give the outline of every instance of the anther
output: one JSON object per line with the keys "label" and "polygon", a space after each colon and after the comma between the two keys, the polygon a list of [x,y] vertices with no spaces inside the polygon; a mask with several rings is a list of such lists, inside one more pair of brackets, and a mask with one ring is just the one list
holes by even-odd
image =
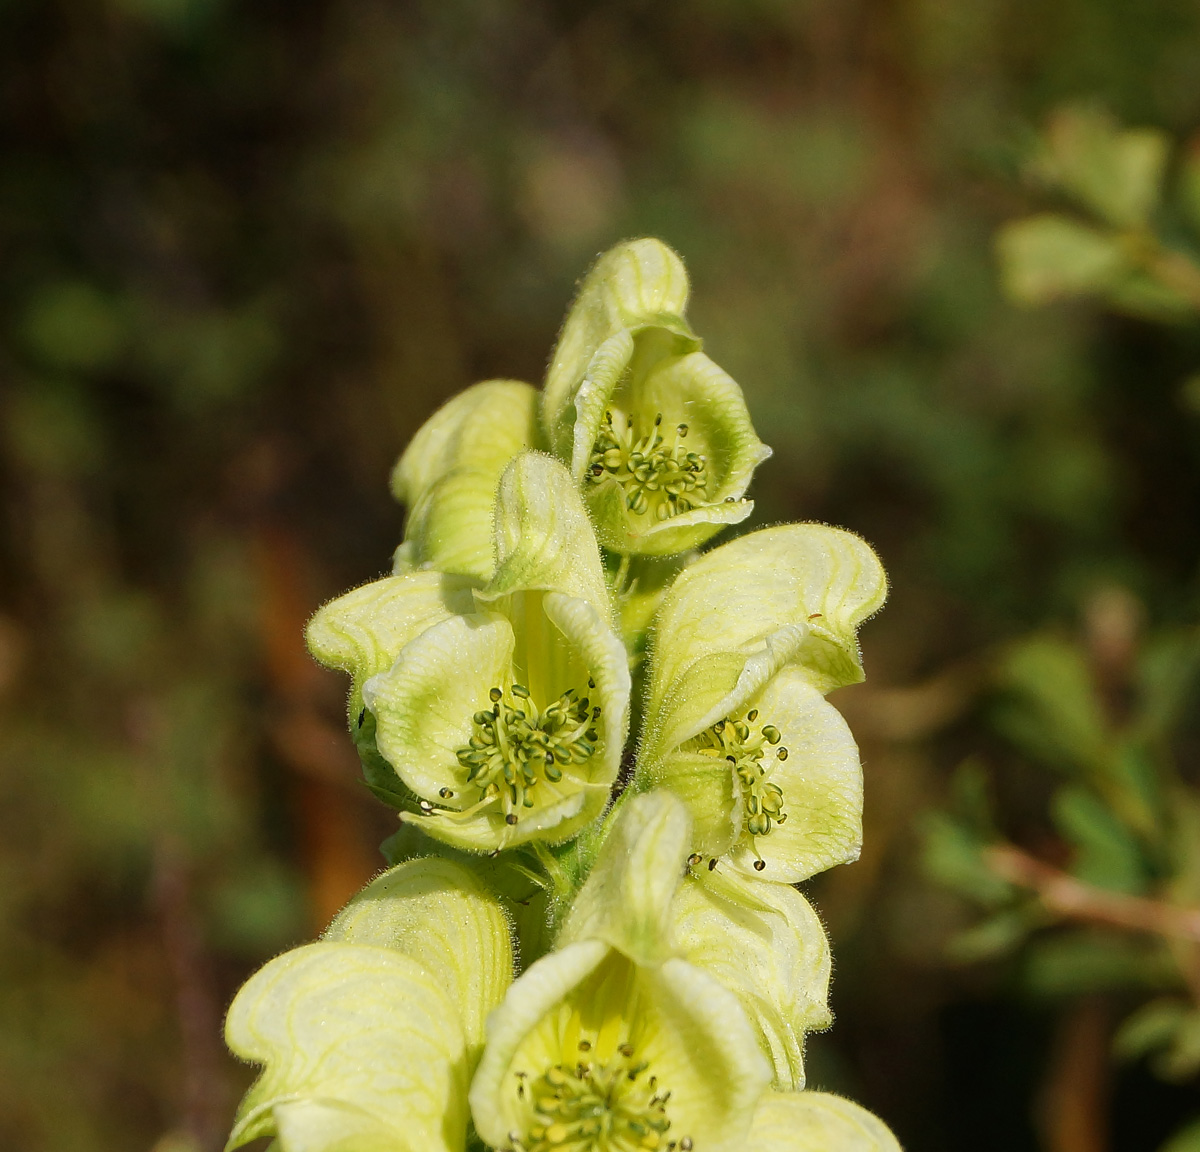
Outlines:
{"label": "anther", "polygon": [[579,1041],[578,1046],[579,1050],[585,1052],[590,1051],[592,1046],[590,1040],[584,1039]]}
{"label": "anther", "polygon": [[764,870],[766,866],[766,862],[761,859],[754,860],[753,866],[755,870],[760,872]]}
{"label": "anther", "polygon": [[692,853],[687,859],[688,866],[693,867],[698,866],[702,861],[702,856],[698,853]]}
{"label": "anther", "polygon": [[442,787],[439,791],[439,796],[444,799],[449,799],[453,797],[454,793],[449,787]]}
{"label": "anther", "polygon": [[513,684],[511,688],[511,692],[513,696],[522,699],[528,699],[530,696],[530,692],[525,686],[518,684]]}
{"label": "anther", "polygon": [[498,688],[495,687],[490,690],[489,695],[490,700],[495,703],[500,701],[502,697],[502,691]]}
{"label": "anther", "polygon": [[717,859],[714,857],[710,859],[708,865],[708,870],[711,872],[715,870],[717,866]]}
{"label": "anther", "polygon": [[776,754],[778,759],[782,761],[787,760],[789,753],[786,747],[781,746],[777,750]]}
{"label": "anther", "polygon": [[807,618],[808,620],[812,620],[824,617],[822,613],[816,613],[810,614]]}
{"label": "anther", "polygon": [[677,426],[677,432],[680,437],[686,437],[688,433],[688,426],[686,423],[682,423]]}
{"label": "anther", "polygon": [[751,709],[747,714],[747,720],[750,722],[754,722],[757,718],[759,714],[758,709]]}
{"label": "anther", "polygon": [[682,1152],[692,1152],[693,1142],[690,1137],[684,1137],[680,1142],[679,1146]]}
{"label": "anther", "polygon": [[510,826],[518,824],[518,816],[514,813],[508,813],[505,818],[505,822]]}

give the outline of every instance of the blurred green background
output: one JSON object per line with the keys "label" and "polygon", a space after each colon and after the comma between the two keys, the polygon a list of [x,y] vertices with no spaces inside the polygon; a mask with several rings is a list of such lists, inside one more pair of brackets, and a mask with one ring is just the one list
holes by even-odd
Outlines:
{"label": "blurred green background", "polygon": [[[1007,836],[1052,865],[1069,861],[1045,772],[992,705],[998,667],[1034,633],[1091,651],[1160,634],[1189,644],[1200,611],[1200,330],[1185,317],[1132,316],[1084,299],[1022,309],[1002,296],[993,238],[1006,222],[1061,202],[1029,173],[1042,124],[1062,102],[1083,99],[1172,137],[1171,187],[1200,127],[1200,8],[1194,0],[614,0],[594,4],[528,0],[0,0],[0,1146],[30,1152],[215,1151],[249,1075],[222,1051],[219,1018],[238,983],[268,956],[313,934],[374,869],[393,818],[363,790],[340,716],[343,685],[306,659],[299,631],[319,601],[386,568],[404,523],[385,486],[392,460],[436,405],[472,381],[500,375],[538,382],[573,286],[598,251],[629,235],[657,234],[682,252],[694,280],[691,316],[711,355],[739,380],[773,459],[757,474],[753,525],[804,518],[849,526],[877,546],[894,581],[890,606],[862,633],[870,682],[839,697],[863,747],[868,790],[865,856],[811,887],[835,941],[834,1029],[811,1044],[811,1081],[874,1107],[913,1151],[1151,1152],[1200,1108],[1194,1075],[1166,1083],[1142,1060],[1108,1061],[1115,1022],[1145,997],[1126,980],[1030,979],[1020,940],[965,957],[951,946],[974,912],[921,867],[921,826],[969,770],[991,780]],[[1154,745],[1194,784],[1200,747],[1190,675],[1180,673],[1178,720]]]}

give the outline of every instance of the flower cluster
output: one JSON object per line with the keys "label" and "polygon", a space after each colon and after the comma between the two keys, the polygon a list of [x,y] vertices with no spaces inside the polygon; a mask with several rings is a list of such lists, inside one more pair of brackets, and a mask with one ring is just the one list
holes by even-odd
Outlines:
{"label": "flower cluster", "polygon": [[326,604],[308,626],[312,654],[351,677],[348,718],[370,788],[399,812],[401,830],[383,846],[393,863],[338,915],[321,940],[275,958],[240,990],[226,1021],[229,1047],[265,1069],[240,1106],[228,1148],[271,1135],[282,1152],[761,1152],[897,1152],[896,1140],[879,1120],[845,1099],[805,1089],[803,1038],[828,1024],[829,944],[815,912],[793,885],[859,853],[862,775],[853,736],[824,693],[862,678],[855,629],[883,603],[886,581],[872,549],[850,533],[812,523],[761,529],[699,555],[695,549],[751,511],[744,491],[767,450],[755,435],[739,387],[705,355],[684,316],[688,285],[680,259],[660,242],[642,239],[613,248],[586,277],[562,330],[542,392],[515,381],[485,381],[446,404],[418,433],[396,466],[392,488],[410,509],[392,573]]}

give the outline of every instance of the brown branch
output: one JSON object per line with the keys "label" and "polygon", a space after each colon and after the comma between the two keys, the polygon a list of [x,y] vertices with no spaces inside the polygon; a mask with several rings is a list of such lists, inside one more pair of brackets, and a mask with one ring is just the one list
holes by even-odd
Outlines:
{"label": "brown branch", "polygon": [[1154,934],[1176,940],[1200,944],[1200,909],[1182,907],[1160,901],[1116,893],[1084,883],[1038,860],[1029,854],[1010,845],[987,848],[984,854],[986,865],[998,876],[1018,886],[1035,891],[1046,908],[1064,918]]}

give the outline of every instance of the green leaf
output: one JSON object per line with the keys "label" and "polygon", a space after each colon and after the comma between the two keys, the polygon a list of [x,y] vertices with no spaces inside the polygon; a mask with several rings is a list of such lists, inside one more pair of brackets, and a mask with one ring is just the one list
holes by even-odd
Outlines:
{"label": "green leaf", "polygon": [[827,1004],[831,961],[828,941],[818,916],[804,897],[792,887],[701,868],[683,881],[673,907],[675,937],[684,959],[713,975],[741,1001],[774,1068],[774,1088],[799,1091],[805,1084],[803,1053],[805,1033],[826,1029],[833,1021]]}
{"label": "green leaf", "polygon": [[513,977],[514,960],[508,921],[498,900],[488,892],[467,867],[451,860],[427,856],[398,865],[374,879],[335,918],[322,937],[328,941],[391,948],[406,954],[440,978],[461,1014],[472,1066],[482,1049],[486,1016],[501,1000]]}
{"label": "green leaf", "polygon": [[1045,918],[1034,902],[1015,908],[1003,910],[953,937],[948,944],[947,952],[951,960],[961,963],[975,963],[994,959],[1013,952]]}
{"label": "green leaf", "polygon": [[997,671],[998,685],[1010,695],[1012,706],[996,714],[998,726],[1027,752],[1061,770],[1107,775],[1111,773],[1112,743],[1108,727],[1084,654],[1076,646],[1057,637],[1047,635],[1030,637],[1012,646]]}
{"label": "green leaf", "polygon": [[1156,129],[1122,129],[1106,111],[1091,104],[1076,104],[1059,109],[1052,118],[1046,133],[1047,152],[1041,163],[1041,171],[1109,224],[1121,228],[1144,227],[1159,200],[1169,146],[1168,135]]}
{"label": "green leaf", "polygon": [[1079,787],[1065,787],[1056,791],[1051,811],[1057,827],[1074,849],[1071,872],[1082,881],[1098,887],[1138,895],[1145,890],[1147,879],[1145,865],[1136,841],[1124,825],[1094,793]]}
{"label": "green leaf", "polygon": [[[225,1040],[236,1055],[266,1067],[240,1104],[228,1146],[231,1150],[262,1136],[279,1133],[283,1152],[345,1152],[356,1146],[371,1152],[461,1152],[466,1132],[466,1044],[458,1010],[439,979],[410,957],[391,949],[319,942],[298,948],[271,961],[242,987],[229,1011]],[[309,1105],[297,1113],[288,1110],[299,1101]],[[318,1131],[308,1131],[310,1118]]]}
{"label": "green leaf", "polygon": [[1185,1021],[1194,1011],[1186,1001],[1166,997],[1152,1000],[1138,1008],[1122,1022],[1113,1040],[1113,1051],[1119,1057],[1126,1060],[1135,1060],[1171,1044]]}
{"label": "green leaf", "polygon": [[1186,1125],[1175,1133],[1161,1148],[1158,1152],[1200,1152],[1200,1119]]}
{"label": "green leaf", "polygon": [[929,878],[954,892],[988,907],[999,907],[1011,901],[1016,893],[1013,887],[987,867],[983,854],[987,842],[974,831],[945,813],[929,812],[922,817],[920,824],[923,869]]}
{"label": "green leaf", "polygon": [[901,1152],[899,1143],[884,1123],[864,1108],[846,1099],[824,1092],[768,1092],[760,1101],[743,1152]]}
{"label": "green leaf", "polygon": [[655,965],[676,953],[671,934],[671,904],[681,879],[684,859],[688,853],[691,829],[686,807],[667,791],[659,791],[633,797],[621,805],[598,854],[594,867],[571,908],[560,937],[560,944],[599,938],[640,964]]}
{"label": "green leaf", "polygon": [[1178,970],[1165,947],[1157,943],[1102,930],[1079,930],[1059,933],[1032,941],[1026,957],[1025,982],[1033,992],[1045,995],[1071,995],[1094,991],[1174,987],[1178,981]]}
{"label": "green leaf", "polygon": [[1129,273],[1132,267],[1118,237],[1057,214],[1044,214],[1009,223],[999,231],[996,242],[1002,285],[1011,298],[1021,304],[1038,305],[1073,296],[1110,291]]}
{"label": "green leaf", "polygon": [[396,465],[392,477],[392,490],[397,499],[409,506],[405,538],[412,546],[412,563],[428,563],[437,570],[470,576],[482,582],[490,578],[493,570],[492,529],[493,507],[501,474],[515,455],[537,443],[537,393],[530,385],[510,380],[493,380],[474,385],[445,403],[418,431]]}

